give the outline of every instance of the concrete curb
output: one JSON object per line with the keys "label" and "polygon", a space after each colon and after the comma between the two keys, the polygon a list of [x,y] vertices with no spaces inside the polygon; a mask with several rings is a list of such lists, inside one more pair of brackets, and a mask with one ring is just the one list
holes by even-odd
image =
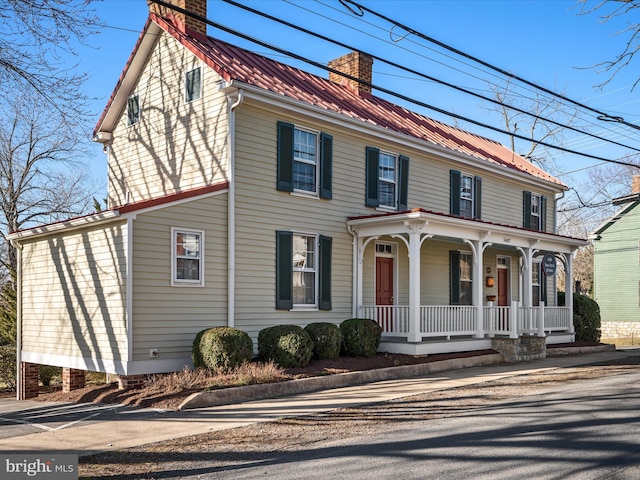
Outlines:
{"label": "concrete curb", "polygon": [[317,377],[313,377],[269,384],[252,385],[200,392],[196,392],[183,401],[177,410],[185,410],[232,404],[250,401],[283,397],[322,390],[332,389],[395,379],[407,378],[445,371],[504,363],[504,357],[498,353],[452,359],[421,364],[393,367]]}
{"label": "concrete curb", "polygon": [[[177,410],[186,410],[233,404],[256,400],[273,399],[311,392],[345,387],[388,380],[407,378],[425,375],[444,371],[505,363],[504,357],[499,353],[452,359],[421,364],[393,367],[317,377],[313,377],[288,381],[198,392],[191,395],[183,401]],[[615,345],[608,345],[573,347],[563,347],[547,348],[546,357],[559,357],[573,355],[616,351]]]}
{"label": "concrete curb", "polygon": [[582,354],[596,353],[612,351],[616,351],[616,346],[612,344],[602,344],[604,345],[594,346],[570,347],[566,347],[546,348],[546,356],[549,357],[565,356],[569,355]]}

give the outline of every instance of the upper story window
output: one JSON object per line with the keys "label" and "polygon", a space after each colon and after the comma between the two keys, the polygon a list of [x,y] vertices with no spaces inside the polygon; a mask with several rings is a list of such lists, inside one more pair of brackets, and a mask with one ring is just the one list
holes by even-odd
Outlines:
{"label": "upper story window", "polygon": [[471,175],[455,170],[450,170],[450,214],[465,218],[476,219],[481,219],[481,189],[482,181],[480,177]]}
{"label": "upper story window", "polygon": [[397,208],[396,183],[397,185],[397,156],[391,154],[380,152],[379,159],[379,202],[381,207]]}
{"label": "upper story window", "polygon": [[409,157],[383,152],[374,147],[366,147],[366,183],[365,187],[366,193],[366,206],[399,211],[407,209],[408,193],[408,179]]}
{"label": "upper story window", "polygon": [[319,147],[318,144],[319,139],[317,133],[305,130],[294,128],[293,174],[293,189],[305,192],[316,194],[318,186],[317,178],[318,176],[318,162],[317,160]]}
{"label": "upper story window", "polygon": [[327,310],[331,310],[331,264],[332,238],[322,235],[293,233],[288,231],[276,231],[276,309],[290,310],[295,308]]}
{"label": "upper story window", "polygon": [[277,149],[277,189],[283,191],[296,192],[328,199],[332,199],[332,153],[333,137],[325,133],[299,127],[283,122],[278,122]]}
{"label": "upper story window", "polygon": [[139,123],[140,119],[140,115],[139,96],[136,94],[129,97],[127,101],[127,125],[133,125]]}
{"label": "upper story window", "polygon": [[204,241],[204,232],[202,231],[172,228],[172,285],[179,285],[202,286],[204,283],[203,279],[204,265],[203,249]]}
{"label": "upper story window", "polygon": [[188,103],[201,98],[202,94],[202,84],[201,79],[202,71],[200,66],[189,71],[185,75],[185,102]]}
{"label": "upper story window", "polygon": [[523,194],[523,226],[525,228],[537,231],[546,231],[546,196],[541,195],[526,191]]}

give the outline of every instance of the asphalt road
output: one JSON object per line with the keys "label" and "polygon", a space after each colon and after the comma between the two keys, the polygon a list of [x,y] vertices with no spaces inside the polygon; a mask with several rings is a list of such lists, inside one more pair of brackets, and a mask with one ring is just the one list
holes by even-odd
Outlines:
{"label": "asphalt road", "polygon": [[311,448],[285,452],[254,462],[249,461],[227,468],[206,471],[190,470],[197,475],[183,475],[179,478],[252,479],[276,478],[280,480],[293,479],[456,479],[640,479],[640,370],[634,369],[624,374],[559,385],[542,394],[523,395],[492,406],[484,406],[449,418],[401,423],[397,428],[384,428],[365,437],[313,444]]}

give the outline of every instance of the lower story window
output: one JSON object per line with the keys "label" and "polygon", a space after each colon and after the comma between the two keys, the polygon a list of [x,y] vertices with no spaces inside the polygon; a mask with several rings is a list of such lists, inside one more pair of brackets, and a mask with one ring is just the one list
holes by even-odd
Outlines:
{"label": "lower story window", "polygon": [[180,285],[203,286],[203,269],[204,265],[203,256],[204,232],[195,230],[172,228],[172,285]]}
{"label": "lower story window", "polygon": [[304,234],[287,231],[276,231],[276,310],[290,310],[296,308],[316,308],[320,310],[331,310],[331,274],[332,238],[322,235]]}
{"label": "lower story window", "polygon": [[450,303],[453,305],[473,305],[473,257],[471,253],[455,251],[450,251]]}
{"label": "lower story window", "polygon": [[532,262],[532,306],[539,306],[541,299],[541,277],[540,273],[541,269],[541,262]]}
{"label": "lower story window", "polygon": [[293,234],[293,255],[292,260],[293,282],[293,304],[304,306],[316,306],[316,273],[317,269],[316,262],[316,237],[307,235],[299,235]]}
{"label": "lower story window", "polygon": [[473,301],[472,288],[472,266],[473,262],[471,254],[461,253],[460,256],[460,305],[472,305]]}

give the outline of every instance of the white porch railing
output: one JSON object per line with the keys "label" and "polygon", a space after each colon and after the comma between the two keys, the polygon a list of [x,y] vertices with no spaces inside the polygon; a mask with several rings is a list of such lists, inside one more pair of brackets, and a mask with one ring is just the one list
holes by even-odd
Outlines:
{"label": "white porch railing", "polygon": [[420,309],[420,332],[423,337],[437,337],[444,336],[448,338],[452,336],[471,335],[477,333],[477,309],[472,306],[422,306]]}
{"label": "white porch railing", "polygon": [[[542,335],[546,332],[571,332],[572,323],[569,307],[548,307],[543,305],[534,307],[515,306],[483,306],[481,310],[482,314],[482,327],[484,335],[490,337],[499,336]],[[420,306],[419,337],[444,337],[448,339],[455,336],[476,336],[478,332],[478,309],[474,306]],[[383,330],[383,337],[407,337],[410,330],[409,306],[392,305],[376,306],[369,305],[361,307],[359,316],[376,320]]]}
{"label": "white porch railing", "polygon": [[406,336],[409,331],[409,307],[396,305],[383,305],[379,306],[363,306],[361,318],[368,318],[376,320],[383,330],[383,336],[391,337],[394,336]]}

